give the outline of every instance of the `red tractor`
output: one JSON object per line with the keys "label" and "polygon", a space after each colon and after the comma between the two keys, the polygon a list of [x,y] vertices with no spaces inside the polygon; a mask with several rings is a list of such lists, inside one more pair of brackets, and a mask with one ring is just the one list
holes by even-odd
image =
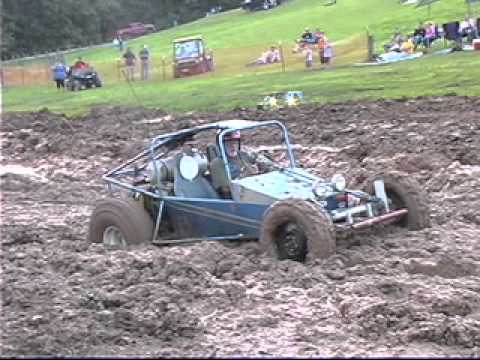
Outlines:
{"label": "red tractor", "polygon": [[174,55],[173,62],[173,68],[174,78],[178,78],[193,75],[214,71],[213,54],[205,49],[203,40],[201,36],[191,36],[193,37],[180,38],[173,41],[173,51]]}
{"label": "red tractor", "polygon": [[154,25],[152,24],[145,24],[137,22],[133,22],[135,23],[131,23],[125,28],[123,28],[117,31],[117,37],[121,37],[122,39],[126,39],[138,37],[147,34],[157,31]]}

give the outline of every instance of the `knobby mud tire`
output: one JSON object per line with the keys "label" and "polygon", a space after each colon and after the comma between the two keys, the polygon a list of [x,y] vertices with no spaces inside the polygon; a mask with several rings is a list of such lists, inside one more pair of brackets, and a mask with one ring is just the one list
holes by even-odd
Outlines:
{"label": "knobby mud tire", "polygon": [[404,204],[394,204],[408,208],[408,215],[399,221],[398,224],[411,230],[419,230],[431,227],[430,209],[428,205],[427,196],[418,182],[409,175],[399,171],[393,171],[386,173],[379,173],[367,180],[365,188],[370,194],[374,194],[374,180],[378,180],[383,179],[385,186],[387,197],[391,198],[394,203],[399,200]]}
{"label": "knobby mud tire", "polygon": [[336,250],[336,241],[334,225],[325,210],[310,202],[299,199],[289,199],[276,202],[269,207],[264,215],[260,231],[260,244],[265,251],[272,256],[279,258],[286,258],[279,252],[278,239],[278,233],[281,228],[289,223],[295,223],[301,230],[305,236],[306,240],[306,251],[305,258],[299,261],[308,261],[327,258],[334,254]]}
{"label": "knobby mud tire", "polygon": [[126,241],[127,246],[143,244],[151,242],[154,228],[154,224],[151,217],[140,202],[132,199],[110,198],[99,200],[91,216],[90,221],[88,239],[90,243],[103,243],[103,234],[106,228],[110,226],[116,226],[122,233]]}

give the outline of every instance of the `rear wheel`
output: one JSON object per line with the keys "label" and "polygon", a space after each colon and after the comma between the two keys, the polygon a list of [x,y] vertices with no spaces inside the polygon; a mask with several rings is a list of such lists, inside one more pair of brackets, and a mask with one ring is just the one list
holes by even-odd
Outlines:
{"label": "rear wheel", "polygon": [[79,91],[81,89],[81,85],[79,81],[78,80],[74,80],[73,82],[72,89],[73,87],[73,91]]}
{"label": "rear wheel", "polygon": [[420,185],[412,177],[405,173],[395,171],[390,173],[381,173],[376,175],[367,181],[367,190],[370,194],[374,194],[374,180],[383,180],[387,197],[390,203],[390,211],[405,208],[408,210],[407,216],[400,218],[397,224],[412,230],[422,230],[420,229],[431,227],[430,212],[426,196]]}
{"label": "rear wheel", "polygon": [[152,239],[154,225],[152,219],[141,203],[132,199],[107,198],[99,201],[96,206],[91,216],[89,228],[88,241],[92,243],[103,243],[106,247],[113,248],[125,248],[131,245],[136,245],[150,242]]}
{"label": "rear wheel", "polygon": [[301,199],[290,199],[274,203],[267,211],[264,217],[260,231],[260,242],[262,246],[268,253],[281,259],[288,259],[302,262],[311,259],[320,259],[327,258],[335,253],[336,244],[335,241],[335,231],[331,220],[324,210],[312,203]]}

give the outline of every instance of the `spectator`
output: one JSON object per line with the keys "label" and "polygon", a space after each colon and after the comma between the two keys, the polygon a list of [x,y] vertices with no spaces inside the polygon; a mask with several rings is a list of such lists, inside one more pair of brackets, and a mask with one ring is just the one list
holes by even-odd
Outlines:
{"label": "spectator", "polygon": [[67,68],[62,62],[55,64],[56,65],[52,68],[53,72],[53,78],[56,83],[57,88],[59,91],[62,87],[64,91],[65,89],[65,84],[64,84],[67,74]]}
{"label": "spectator", "polygon": [[314,39],[313,35],[310,31],[308,27],[306,27],[301,37],[302,41],[308,43],[309,43]]}
{"label": "spectator", "polygon": [[319,59],[321,64],[325,64],[324,52],[325,50],[326,45],[328,42],[328,40],[325,34],[325,33],[322,32],[320,37],[318,41],[318,43]]}
{"label": "spectator", "polygon": [[412,55],[414,52],[414,48],[415,46],[413,42],[411,37],[410,36],[407,40],[402,43],[401,48],[402,52],[403,52],[408,55]]}
{"label": "spectator", "polygon": [[[247,66],[252,66],[263,65],[268,64],[274,62],[271,60],[273,60],[276,53],[273,51],[274,47],[272,46],[263,53],[262,54],[257,60],[251,63],[247,64]],[[278,51],[278,55],[279,57],[279,53]]]}
{"label": "spectator", "polygon": [[431,47],[431,45],[433,42],[437,37],[436,25],[432,22],[428,22],[426,28],[425,43],[427,48]]}
{"label": "spectator", "polygon": [[150,53],[147,46],[145,44],[139,53],[139,57],[141,61],[141,79],[144,80],[148,80],[149,76],[150,58]]}
{"label": "spectator", "polygon": [[333,49],[331,44],[327,41],[326,40],[324,51],[323,60],[323,64],[324,64],[326,68],[330,68],[332,59],[333,57]]}
{"label": "spectator", "polygon": [[413,38],[413,42],[416,50],[417,47],[421,44],[423,44],[425,48],[426,46],[427,48],[426,41],[426,32],[425,28],[422,23],[419,23],[419,25],[414,31]]}
{"label": "spectator", "polygon": [[271,46],[270,51],[271,56],[270,57],[271,63],[277,63],[282,61],[280,51],[276,46]]}
{"label": "spectator", "polygon": [[384,46],[384,51],[387,52],[394,51],[401,52],[400,48],[402,43],[406,40],[406,38],[398,29],[393,36],[390,43],[385,45]]}
{"label": "spectator", "polygon": [[313,66],[313,51],[310,46],[307,46],[305,50],[305,55],[306,67],[307,69],[311,69]]}
{"label": "spectator", "polygon": [[325,36],[324,35],[324,32],[323,32],[318,28],[317,27],[313,35],[314,41],[316,43],[318,43],[320,41],[321,37]]}
{"label": "spectator", "polygon": [[472,42],[474,38],[478,38],[478,30],[476,27],[476,23],[475,19],[471,18],[470,19],[468,15],[466,15],[464,21],[460,22],[459,26],[459,30],[460,34],[463,37],[461,38],[466,37],[468,42]]}
{"label": "spectator", "polygon": [[89,67],[89,64],[87,62],[83,61],[82,57],[78,57],[77,61],[75,62],[73,67],[75,70],[79,70],[84,69]]}
{"label": "spectator", "polygon": [[128,47],[126,51],[123,55],[124,60],[125,58],[125,63],[126,75],[127,81],[134,81],[135,64],[137,59],[134,53],[132,52],[130,47]]}

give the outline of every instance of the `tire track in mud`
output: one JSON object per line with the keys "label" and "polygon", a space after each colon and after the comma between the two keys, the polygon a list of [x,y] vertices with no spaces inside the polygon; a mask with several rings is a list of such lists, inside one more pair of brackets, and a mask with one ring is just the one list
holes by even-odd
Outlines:
{"label": "tire track in mud", "polygon": [[[479,98],[444,97],[300,107],[271,113],[240,109],[226,114],[166,114],[160,110],[130,109],[107,107],[94,109],[85,118],[71,119],[47,112],[4,115],[1,129],[2,169],[0,176],[2,191],[2,265],[0,283],[2,307],[1,353],[10,356],[34,355],[243,356],[419,356],[480,355],[480,195],[480,126],[478,120]],[[326,178],[340,171],[359,184],[379,168],[406,171],[427,189],[432,209],[433,228],[415,232],[385,230],[344,240],[337,245],[337,254],[325,261],[305,265],[289,261],[278,261],[263,255],[255,242],[240,244],[200,243],[171,247],[144,246],[130,251],[108,251],[85,242],[89,216],[96,199],[106,194],[100,179],[105,171],[143,148],[154,134],[230,118],[261,119],[277,118],[288,126],[297,155],[307,168]],[[266,137],[255,144],[275,157],[276,153]],[[5,169],[8,165],[23,165],[33,173]]]}

